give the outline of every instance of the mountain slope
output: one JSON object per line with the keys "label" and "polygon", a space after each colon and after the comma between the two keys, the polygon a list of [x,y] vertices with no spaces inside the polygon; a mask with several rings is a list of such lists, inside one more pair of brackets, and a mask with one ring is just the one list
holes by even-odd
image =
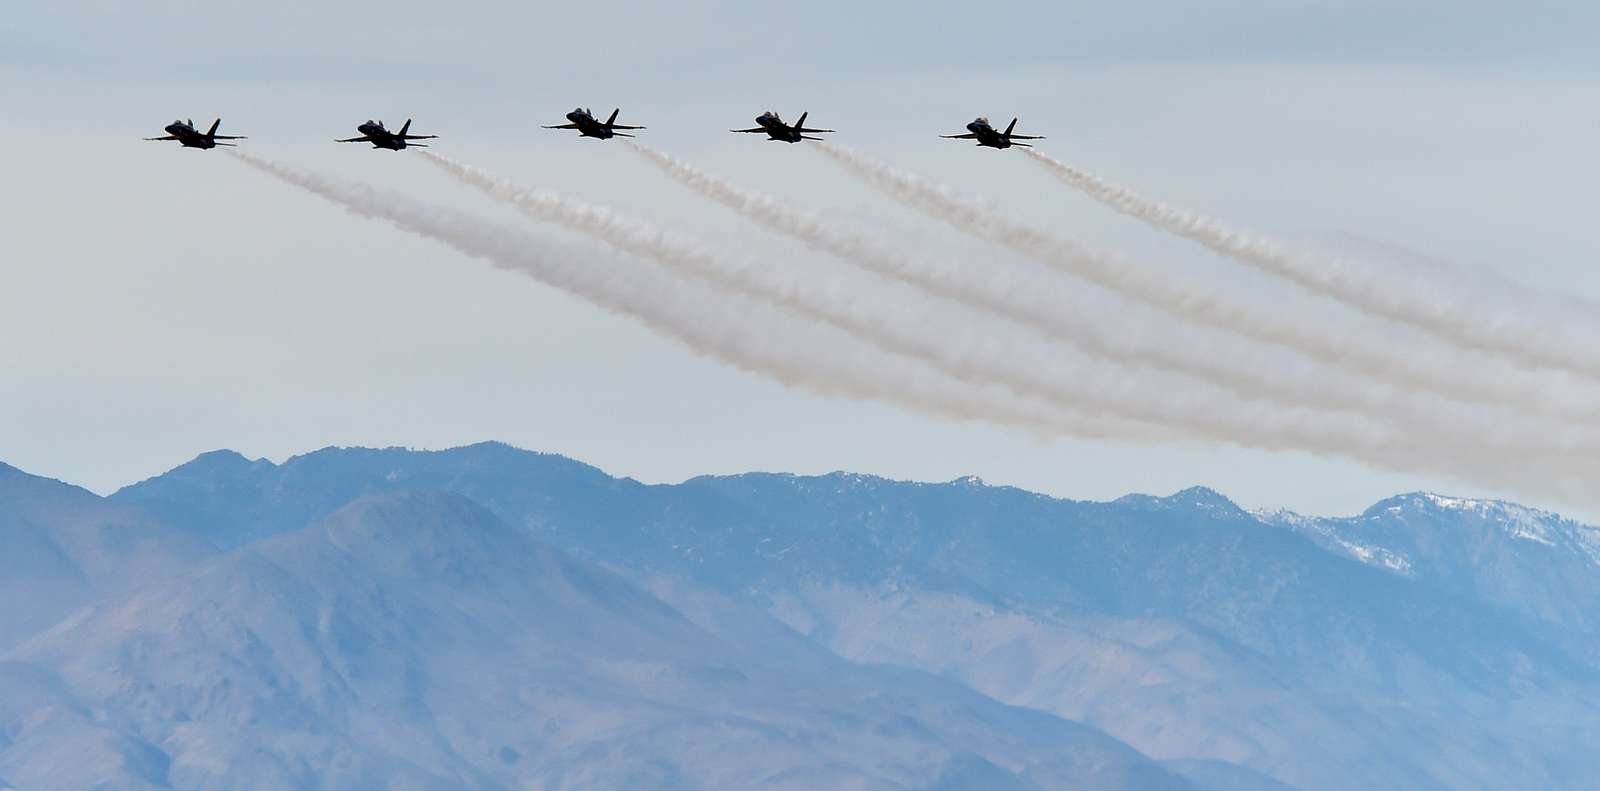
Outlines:
{"label": "mountain slope", "polygon": [[72,610],[97,598],[123,591],[137,584],[167,578],[185,570],[214,553],[212,547],[182,531],[172,529],[138,507],[110,503],[88,491],[56,481],[27,474],[0,463],[0,602],[26,602],[25,606],[0,606],[0,652],[51,625]]}
{"label": "mountain slope", "polygon": [[[587,465],[491,443],[445,451],[326,449],[278,464],[206,457],[114,496],[155,509],[202,535],[222,525],[248,525],[248,538],[305,525],[351,497],[417,485],[453,490],[483,503],[503,519],[568,552],[619,568],[692,612],[696,604],[672,593],[676,581],[774,612],[813,642],[846,657],[946,675],[1000,700],[1085,721],[1201,778],[1211,760],[1238,763],[1303,788],[1381,787],[1454,788],[1580,787],[1600,766],[1585,745],[1600,738],[1600,644],[1589,594],[1595,578],[1579,525],[1528,524],[1517,511],[1434,507],[1425,520],[1402,507],[1406,543],[1360,535],[1367,557],[1299,521],[1246,513],[1215,492],[1198,488],[1167,497],[1130,496],[1111,503],[1070,502],[966,479],[943,484],[915,484],[842,473],[820,476],[758,474],[696,479],[672,487],[612,479]],[[1400,573],[1383,561],[1403,556],[1417,573]],[[696,612],[724,626],[738,618],[709,610]],[[983,774],[983,764],[962,762],[951,770]],[[1549,544],[1517,536],[1538,527]]]}
{"label": "mountain slope", "polygon": [[[234,788],[807,788],[811,787],[932,788],[976,775],[1024,788],[1186,788],[1184,780],[1102,733],[1041,713],[1001,706],[959,686],[906,670],[858,667],[811,647],[805,661],[793,661],[795,646],[731,643],[611,573],[564,557],[458,495],[401,492],[360,498],[317,524],[239,548],[180,577],[89,608],[10,653],[2,676],[30,694],[0,698],[10,744],[0,751],[0,773],[31,789],[111,787]],[[91,760],[67,761],[44,744],[72,745]]]}
{"label": "mountain slope", "polygon": [[[1194,489],[1168,498],[1128,497],[1113,503],[1076,503],[968,480],[942,485],[903,483],[844,473],[815,477],[757,474],[692,480],[678,486],[643,486],[565,459],[490,443],[440,452],[326,449],[277,465],[208,456],[113,495],[115,501],[140,503],[172,519],[185,510],[205,515],[196,525],[257,525],[259,531],[298,527],[363,494],[415,486],[459,492],[560,549],[644,571],[680,574],[725,591],[787,592],[807,583],[875,585],[900,579],[985,600],[1028,602],[1031,607],[1083,609],[1113,615],[1154,615],[1182,619],[1307,673],[1338,667],[1357,670],[1365,684],[1400,684],[1400,665],[1414,660],[1473,684],[1503,685],[1524,656],[1565,675],[1589,671],[1571,655],[1573,643],[1557,646],[1505,611],[1461,602],[1455,591],[1411,582],[1358,563],[1332,558],[1324,547],[1292,531],[1264,530],[1262,522],[1212,491]],[[1404,656],[1349,656],[1376,643]]]}
{"label": "mountain slope", "polygon": [[[1286,512],[1262,513],[1263,520],[1306,536],[1331,552],[1448,590],[1454,594],[1511,609],[1535,623],[1551,639],[1579,646],[1600,632],[1600,529],[1579,524],[1551,513],[1509,503],[1416,493],[1385,500],[1352,518],[1314,518]],[[1600,653],[1590,653],[1587,659],[1600,662]]]}

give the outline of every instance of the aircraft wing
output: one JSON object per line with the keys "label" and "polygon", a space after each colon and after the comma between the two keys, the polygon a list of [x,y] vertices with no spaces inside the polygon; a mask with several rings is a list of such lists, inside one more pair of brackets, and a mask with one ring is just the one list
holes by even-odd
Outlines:
{"label": "aircraft wing", "polygon": [[731,130],[731,132],[740,133],[764,133],[768,131],[765,127],[757,127],[755,128]]}
{"label": "aircraft wing", "polygon": [[977,135],[974,133],[967,133],[964,134],[940,135],[941,138],[948,139],[976,139]]}
{"label": "aircraft wing", "polygon": [[369,136],[362,136],[348,139],[340,139],[333,141],[336,142],[346,143],[355,142],[371,142],[372,138]]}
{"label": "aircraft wing", "polygon": [[211,139],[216,140],[226,140],[249,139],[245,136],[235,136],[213,135]]}
{"label": "aircraft wing", "polygon": [[1007,137],[1014,140],[1019,139],[1027,140],[1040,139],[1046,139],[1042,136],[1033,136],[1016,134],[1012,134]]}
{"label": "aircraft wing", "polygon": [[406,140],[429,139],[435,139],[439,137],[438,135],[408,135],[401,135],[400,137]]}
{"label": "aircraft wing", "polygon": [[648,127],[642,126],[611,125],[609,128],[613,129],[632,130],[646,129]]}
{"label": "aircraft wing", "polygon": [[542,128],[549,129],[579,129],[578,125],[574,123],[567,124],[543,126]]}
{"label": "aircraft wing", "polygon": [[177,140],[180,138],[171,135],[161,137],[143,138],[143,140],[150,141],[166,141]]}
{"label": "aircraft wing", "polygon": [[798,127],[794,130],[800,133],[832,133],[836,130],[806,128],[804,127]]}

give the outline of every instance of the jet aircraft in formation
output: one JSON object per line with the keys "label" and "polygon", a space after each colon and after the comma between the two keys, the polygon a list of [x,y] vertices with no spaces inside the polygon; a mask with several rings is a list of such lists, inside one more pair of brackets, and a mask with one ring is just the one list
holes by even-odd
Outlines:
{"label": "jet aircraft in formation", "polygon": [[1018,135],[1013,133],[1019,119],[1014,118],[1003,132],[995,130],[986,117],[979,117],[967,124],[968,134],[940,135],[947,139],[975,139],[979,147],[990,147],[998,149],[1004,149],[1014,146],[1030,147],[1029,143],[1013,142],[1019,140],[1044,139],[1039,136]]}
{"label": "jet aircraft in formation", "polygon": [[338,140],[334,142],[350,143],[355,142],[369,142],[376,148],[398,151],[410,147],[427,147],[426,144],[408,142],[413,140],[434,139],[438,135],[409,135],[409,128],[412,122],[409,118],[397,133],[387,130],[383,122],[369,120],[357,126],[362,135],[358,137]]}
{"label": "jet aircraft in formation", "polygon": [[577,108],[565,115],[569,123],[560,125],[544,126],[545,129],[578,130],[581,136],[605,140],[616,136],[625,137],[634,137],[634,135],[614,130],[640,130],[646,127],[619,125],[614,123],[621,109],[615,109],[606,121],[601,122],[594,118],[591,110],[584,108]]}
{"label": "jet aircraft in formation", "polygon": [[[831,133],[835,130],[809,128],[805,126],[808,113],[802,113],[794,125],[787,124],[775,111],[766,111],[757,117],[755,128],[729,130],[736,133],[766,134],[771,141],[795,143],[805,140],[819,141],[824,139],[815,135]],[[645,129],[641,126],[618,125],[616,120],[620,110],[614,110],[605,121],[599,121],[588,108],[576,108],[565,115],[570,123],[543,127],[547,129],[577,130],[581,136],[605,140],[614,137],[634,137],[628,131]],[[413,140],[436,139],[438,135],[413,135],[408,132],[412,122],[409,118],[398,131],[389,131],[382,121],[368,120],[357,127],[362,136],[337,140],[342,143],[367,142],[374,147],[398,151],[412,146],[428,147]],[[996,130],[987,118],[980,117],[966,125],[968,132],[964,134],[941,135],[944,139],[974,139],[978,146],[999,149],[1032,145],[1018,141],[1044,139],[1040,136],[1015,134],[1018,119],[1014,118],[1004,131]],[[220,141],[246,139],[242,136],[217,135],[219,118],[204,134],[196,130],[192,121],[176,121],[165,127],[166,136],[145,140],[178,141],[184,147],[207,149],[235,144]]]}
{"label": "jet aircraft in formation", "polygon": [[219,146],[233,146],[237,144],[217,141],[246,139],[242,136],[225,136],[216,134],[220,124],[219,117],[205,133],[197,131],[192,120],[175,120],[163,129],[168,133],[164,136],[144,139],[150,141],[178,141],[182,147],[209,149]]}
{"label": "jet aircraft in formation", "polygon": [[764,133],[769,136],[769,140],[796,143],[802,140],[824,140],[811,135],[834,132],[834,130],[805,128],[805,123],[808,113],[802,113],[797,122],[792,126],[784,122],[776,112],[768,110],[755,119],[758,126],[754,128],[729,130],[736,133]]}

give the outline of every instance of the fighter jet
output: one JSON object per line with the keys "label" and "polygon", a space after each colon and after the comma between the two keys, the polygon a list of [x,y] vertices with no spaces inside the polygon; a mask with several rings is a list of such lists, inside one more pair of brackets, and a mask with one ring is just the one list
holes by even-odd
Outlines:
{"label": "fighter jet", "polygon": [[738,133],[766,133],[770,140],[795,143],[805,140],[822,140],[824,138],[809,136],[813,134],[830,133],[835,130],[819,129],[809,129],[804,126],[808,113],[802,113],[797,123],[792,126],[785,123],[775,111],[766,111],[756,118],[757,127],[748,129],[729,130]]}
{"label": "fighter jet", "polygon": [[382,121],[369,120],[357,127],[363,136],[338,140],[334,142],[348,143],[353,142],[369,142],[376,148],[398,151],[410,146],[428,147],[424,144],[408,143],[412,140],[433,139],[438,135],[409,135],[408,131],[412,121],[409,118],[398,132],[392,132],[386,129]]}
{"label": "fighter jet", "polygon": [[1014,118],[1003,132],[995,130],[987,118],[980,117],[965,126],[970,131],[966,134],[940,135],[948,139],[976,139],[979,147],[990,147],[1001,149],[1017,146],[1031,147],[1028,143],[1013,142],[1019,140],[1044,139],[1040,136],[1031,136],[1012,134],[1019,119]]}
{"label": "fighter jet", "polygon": [[595,119],[591,110],[584,108],[576,108],[565,116],[570,123],[561,125],[544,126],[545,129],[580,130],[580,136],[601,139],[608,139],[615,136],[634,137],[633,135],[613,130],[638,130],[646,127],[618,125],[615,122],[620,110],[616,108],[608,119],[602,123]]}
{"label": "fighter jet", "polygon": [[175,120],[164,128],[167,136],[144,139],[151,141],[179,141],[182,147],[209,149],[219,146],[233,146],[237,144],[217,141],[246,139],[242,136],[224,136],[215,134],[220,124],[219,117],[205,133],[197,131],[192,120]]}

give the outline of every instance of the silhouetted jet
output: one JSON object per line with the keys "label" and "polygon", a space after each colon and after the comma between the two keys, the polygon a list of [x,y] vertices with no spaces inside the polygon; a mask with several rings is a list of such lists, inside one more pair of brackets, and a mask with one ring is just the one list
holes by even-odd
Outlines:
{"label": "silhouetted jet", "polygon": [[1044,139],[1040,136],[1032,136],[1012,134],[1018,119],[1013,119],[1004,132],[996,131],[987,118],[980,117],[965,126],[970,131],[966,134],[940,136],[949,139],[976,139],[978,146],[1004,149],[1014,146],[1030,147],[1027,143],[1013,142],[1017,140],[1025,140]]}
{"label": "silhouetted jet", "polygon": [[608,139],[615,136],[634,137],[633,135],[613,130],[638,130],[646,127],[618,125],[615,122],[620,110],[616,108],[606,121],[600,122],[594,118],[591,110],[584,108],[577,108],[566,114],[569,124],[542,127],[547,129],[578,130],[581,136],[599,139]]}
{"label": "silhouetted jet", "polygon": [[178,141],[184,147],[210,149],[219,146],[232,146],[236,144],[217,141],[246,139],[242,136],[223,136],[215,134],[220,124],[219,117],[206,132],[202,133],[196,130],[192,120],[185,121],[176,120],[164,128],[167,136],[144,139],[151,141]]}
{"label": "silhouetted jet", "polygon": [[363,136],[338,140],[334,142],[369,142],[376,148],[398,151],[411,146],[428,147],[424,144],[408,143],[412,140],[433,139],[438,135],[409,135],[408,131],[412,120],[408,119],[398,132],[392,132],[386,129],[382,121],[369,120],[357,127]]}
{"label": "silhouetted jet", "polygon": [[757,127],[748,129],[729,130],[738,133],[766,133],[772,141],[796,143],[802,140],[821,140],[824,138],[808,136],[812,134],[830,133],[835,130],[819,129],[809,129],[804,126],[808,113],[802,113],[797,123],[791,126],[782,121],[777,112],[767,111],[756,118]]}

